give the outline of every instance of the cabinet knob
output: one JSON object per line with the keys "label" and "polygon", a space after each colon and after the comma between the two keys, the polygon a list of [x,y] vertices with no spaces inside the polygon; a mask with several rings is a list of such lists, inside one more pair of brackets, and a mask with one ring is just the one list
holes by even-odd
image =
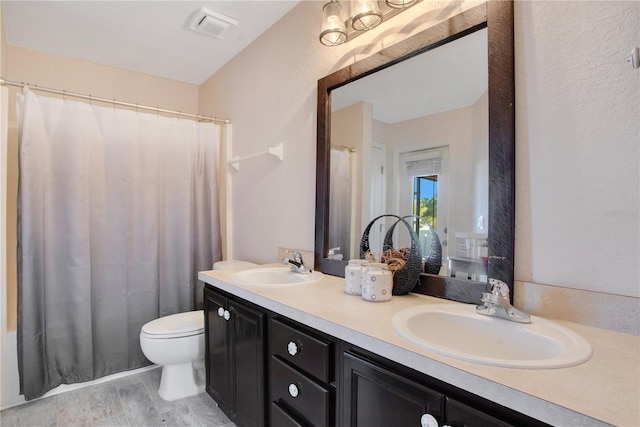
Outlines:
{"label": "cabinet knob", "polygon": [[292,383],[288,386],[288,391],[291,397],[295,398],[299,395],[300,391],[297,385]]}
{"label": "cabinet knob", "polygon": [[218,315],[221,317],[223,317],[224,313],[224,309],[223,307],[219,307],[217,311]]}
{"label": "cabinet knob", "polygon": [[287,350],[288,352],[291,356],[295,356],[300,350],[301,345],[292,341],[290,341],[287,346]]}
{"label": "cabinet knob", "polygon": [[439,425],[436,419],[432,415],[428,414],[423,414],[420,421],[421,423],[421,427],[439,427]]}
{"label": "cabinet knob", "polygon": [[228,310],[224,310],[223,312],[223,316],[226,321],[228,321],[230,318],[230,312]]}

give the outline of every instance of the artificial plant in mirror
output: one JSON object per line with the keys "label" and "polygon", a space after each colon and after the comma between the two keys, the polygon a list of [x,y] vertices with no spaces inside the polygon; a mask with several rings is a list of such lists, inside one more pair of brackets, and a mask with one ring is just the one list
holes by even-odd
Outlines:
{"label": "artificial plant in mirror", "polygon": [[[479,302],[488,277],[498,278],[511,285],[513,278],[513,139],[514,135],[513,84],[513,15],[511,2],[490,2],[473,8],[318,81],[318,154],[316,220],[316,267],[329,274],[342,275],[347,259],[357,258],[362,231],[372,218],[384,213],[421,216],[422,220],[414,223],[425,257],[438,246],[442,254],[441,266],[421,276],[421,282],[414,291],[467,302]],[[381,241],[386,230],[382,223],[378,234]],[[396,240],[401,247],[403,236],[399,235]]]}

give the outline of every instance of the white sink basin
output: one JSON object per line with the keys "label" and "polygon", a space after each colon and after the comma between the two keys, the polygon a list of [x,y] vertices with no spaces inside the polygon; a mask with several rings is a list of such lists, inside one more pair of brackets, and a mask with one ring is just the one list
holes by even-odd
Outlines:
{"label": "white sink basin", "polygon": [[257,268],[239,271],[231,275],[231,280],[242,285],[259,286],[287,286],[316,283],[324,276],[321,272],[314,271],[310,274],[303,274],[291,272],[290,267],[272,267],[270,268]]}
{"label": "white sink basin", "polygon": [[523,324],[475,313],[475,305],[459,304],[433,304],[411,307],[398,312],[393,319],[393,326],[400,335],[411,342],[425,349],[459,359],[489,365],[505,367],[537,369],[566,367],[579,364],[589,359],[591,355],[591,347],[581,336],[569,329],[553,322],[533,316],[531,324]]}

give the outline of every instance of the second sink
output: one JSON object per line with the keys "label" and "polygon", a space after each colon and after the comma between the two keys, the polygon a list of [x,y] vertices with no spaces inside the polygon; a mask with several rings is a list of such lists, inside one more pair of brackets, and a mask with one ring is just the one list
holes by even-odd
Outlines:
{"label": "second sink", "polygon": [[575,365],[588,360],[591,355],[591,347],[580,335],[561,325],[532,315],[531,324],[524,324],[477,314],[474,305],[458,304],[431,304],[407,308],[397,313],[393,319],[393,326],[400,335],[411,342],[428,350],[459,359],[495,366],[536,369],[565,367]]}

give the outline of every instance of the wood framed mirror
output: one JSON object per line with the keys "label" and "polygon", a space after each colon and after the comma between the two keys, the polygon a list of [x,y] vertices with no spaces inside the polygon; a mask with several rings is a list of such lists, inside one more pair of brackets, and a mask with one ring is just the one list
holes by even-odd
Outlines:
{"label": "wood framed mirror", "polygon": [[[486,256],[482,257],[487,275],[480,280],[463,279],[450,275],[422,274],[414,292],[470,303],[480,303],[481,294],[489,289],[486,278],[496,278],[508,284],[513,294],[514,235],[515,217],[515,106],[513,31],[513,3],[509,1],[488,1],[452,17],[379,52],[318,80],[317,117],[317,150],[315,236],[315,268],[329,275],[344,276],[344,270],[349,258],[348,254],[342,260],[329,257],[329,230],[330,212],[332,91],[363,78],[382,71],[482,30],[486,30],[488,150],[487,193]],[[454,238],[451,234],[447,239],[450,245],[454,244]]]}

